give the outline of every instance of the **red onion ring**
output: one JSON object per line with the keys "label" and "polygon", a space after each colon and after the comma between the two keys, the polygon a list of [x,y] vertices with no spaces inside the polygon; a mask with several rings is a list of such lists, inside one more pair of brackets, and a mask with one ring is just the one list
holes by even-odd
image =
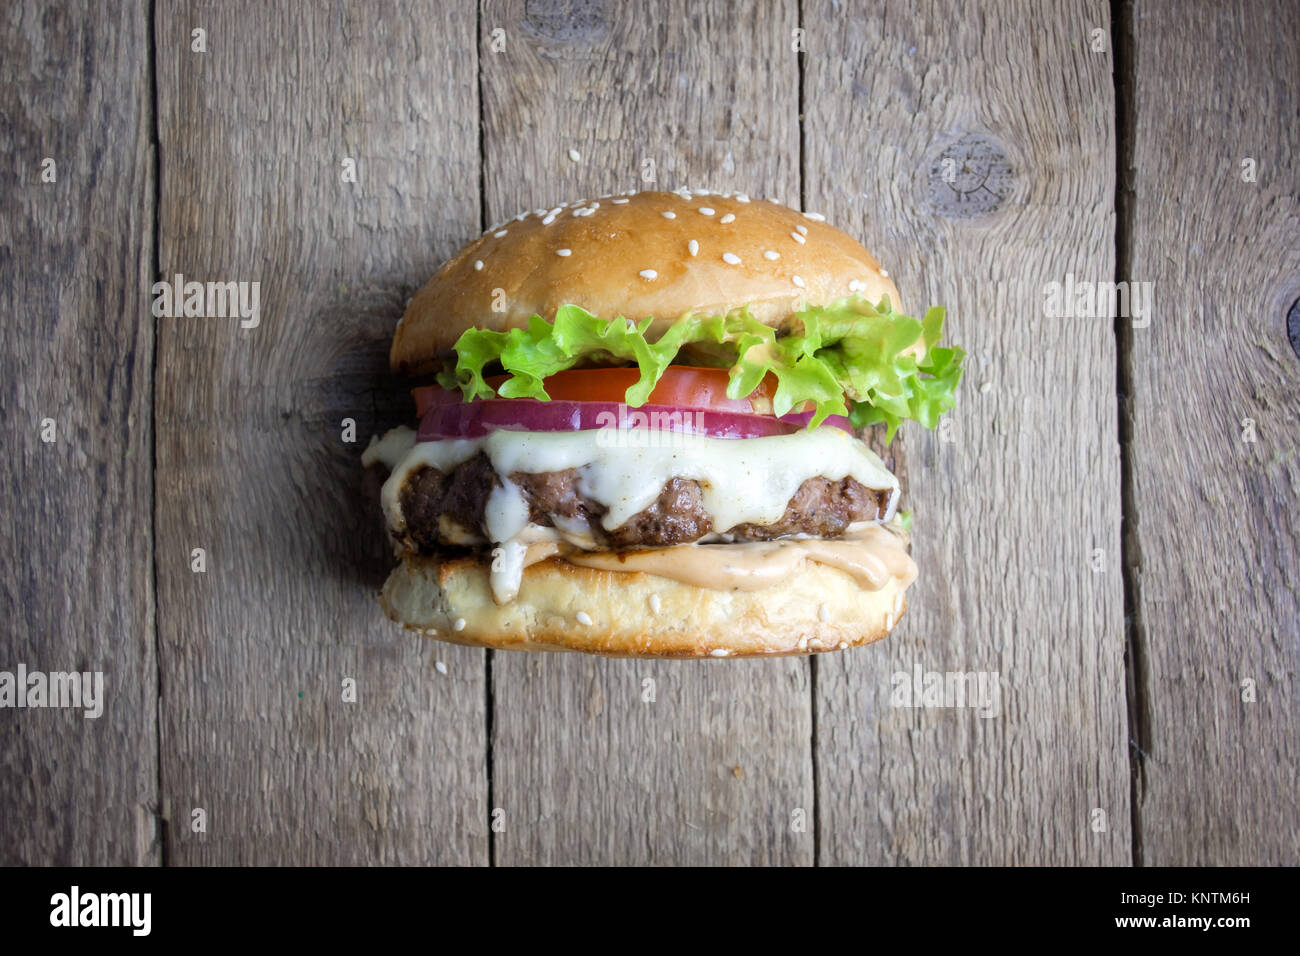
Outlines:
{"label": "red onion ring", "polygon": [[451,438],[476,438],[498,429],[537,432],[564,432],[610,428],[646,428],[657,431],[686,433],[726,439],[743,439],[795,433],[803,426],[797,422],[770,416],[650,405],[632,409],[625,404],[609,402],[543,401],[522,398],[485,400],[465,403],[433,405],[421,421],[417,435],[419,442]]}

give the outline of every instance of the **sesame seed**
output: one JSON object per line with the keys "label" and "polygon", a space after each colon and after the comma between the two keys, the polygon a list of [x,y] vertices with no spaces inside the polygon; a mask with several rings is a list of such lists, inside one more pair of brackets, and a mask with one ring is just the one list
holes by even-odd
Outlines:
{"label": "sesame seed", "polygon": [[702,214],[707,216],[711,216],[715,214],[715,210],[710,207],[700,207],[698,211]]}
{"label": "sesame seed", "polygon": [[458,632],[464,630],[467,623],[464,618],[457,618],[453,624],[453,629]]}
{"label": "sesame seed", "polygon": [[447,664],[440,660],[435,662],[435,669],[439,674],[446,675],[448,672]]}
{"label": "sesame seed", "polygon": [[767,250],[764,252],[764,256],[766,259],[774,261],[780,258],[780,253],[773,250]]}
{"label": "sesame seed", "polygon": [[577,163],[581,161],[581,154],[576,149],[570,148],[568,151],[568,157],[572,162]]}
{"label": "sesame seed", "polygon": [[625,204],[629,202],[629,200],[625,198],[616,198],[612,200],[612,203],[617,204]]}
{"label": "sesame seed", "polygon": [[802,235],[796,232],[792,232],[790,237],[800,244],[805,244],[806,240]]}
{"label": "sesame seed", "polygon": [[849,645],[847,641],[841,641],[838,646],[838,650],[843,650],[848,649]]}
{"label": "sesame seed", "polygon": [[734,198],[739,202],[744,203],[750,203],[750,198],[745,194],[741,193],[737,193]]}
{"label": "sesame seed", "polygon": [[710,190],[701,188],[698,188],[693,191],[702,195],[706,195],[710,194]]}
{"label": "sesame seed", "polygon": [[652,269],[647,269],[645,270],[641,270],[638,274],[643,278],[649,280],[653,280],[657,278],[658,273]]}
{"label": "sesame seed", "polygon": [[735,215],[730,213],[725,215],[719,220],[721,224],[726,224],[735,221]]}
{"label": "sesame seed", "polygon": [[879,274],[883,277],[889,277],[889,272],[883,269],[881,269]]}
{"label": "sesame seed", "polygon": [[592,619],[588,613],[584,611],[577,611],[576,618],[579,623],[585,626],[591,626],[593,623]]}
{"label": "sesame seed", "polygon": [[723,658],[729,656],[730,650],[723,648],[714,649],[709,652],[712,657],[719,658]]}
{"label": "sesame seed", "polygon": [[556,255],[563,257],[567,257],[571,255],[572,250],[568,248],[556,249]]}
{"label": "sesame seed", "polygon": [[502,229],[492,234],[497,238],[504,237],[507,233],[507,229]]}
{"label": "sesame seed", "polygon": [[825,622],[829,620],[830,615],[829,610],[825,604],[820,604],[818,610],[818,617],[820,621]]}
{"label": "sesame seed", "polygon": [[669,219],[676,219],[676,214],[671,211],[663,211],[661,214],[664,218]]}
{"label": "sesame seed", "polygon": [[807,232],[807,227],[802,225],[796,225],[795,229],[802,235],[806,236]]}
{"label": "sesame seed", "polygon": [[820,222],[825,220],[824,215],[818,213],[806,212],[802,214],[811,220]]}
{"label": "sesame seed", "polygon": [[688,242],[688,249],[691,256],[697,256],[699,248],[698,241],[693,239]]}
{"label": "sesame seed", "polygon": [[652,593],[649,598],[648,601],[651,613],[656,615],[660,612],[662,603],[660,596],[656,593]]}
{"label": "sesame seed", "polygon": [[732,253],[728,252],[723,254],[722,259],[727,263],[731,265],[737,265],[741,264],[741,259]]}
{"label": "sesame seed", "polygon": [[797,643],[797,647],[800,649],[806,649],[808,645],[808,641],[809,639],[807,635],[802,635]]}
{"label": "sesame seed", "polygon": [[542,225],[548,225],[552,223],[556,217],[553,213],[546,216],[542,221]]}
{"label": "sesame seed", "polygon": [[980,385],[979,389],[980,393],[987,394],[993,388],[992,382],[986,381]]}
{"label": "sesame seed", "polygon": [[792,276],[792,281],[794,285],[800,288],[805,288],[805,283],[803,279],[798,275]]}
{"label": "sesame seed", "polygon": [[484,267],[484,263],[480,260],[475,260],[474,265],[474,269],[477,271],[481,271]]}
{"label": "sesame seed", "polygon": [[860,280],[855,279],[850,281],[848,287],[850,291],[859,291],[864,287]]}

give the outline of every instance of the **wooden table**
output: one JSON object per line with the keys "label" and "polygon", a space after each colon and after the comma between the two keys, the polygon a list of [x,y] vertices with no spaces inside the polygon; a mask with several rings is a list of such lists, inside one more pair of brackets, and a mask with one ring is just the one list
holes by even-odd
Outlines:
{"label": "wooden table", "polygon": [[[17,0],[0,11],[0,137],[4,144],[0,261],[4,523],[0,527],[0,669],[103,671],[105,706],[98,720],[66,709],[0,709],[0,862],[130,864],[295,863],[1207,864],[1300,862],[1300,517],[1300,361],[1285,318],[1300,294],[1300,23],[1291,2],[1119,2],[944,3],[752,2],[590,2],[58,3]],[[686,185],[742,189],[822,212],[878,253],[911,306],[948,305],[951,336],[971,354],[958,408],[943,431],[905,427],[894,448],[916,517],[915,554],[923,572],[902,625],[884,644],[810,660],[663,662],[483,653],[424,640],[390,625],[374,601],[390,560],[357,458],[369,435],[412,414],[386,367],[387,341],[409,295],[462,243],[515,212],[615,190]],[[153,282],[180,274],[191,280],[260,282],[260,320],[153,317]],[[997,711],[892,706],[897,673],[996,673]],[[1052,283],[1149,282],[1146,315],[1051,316]]]}

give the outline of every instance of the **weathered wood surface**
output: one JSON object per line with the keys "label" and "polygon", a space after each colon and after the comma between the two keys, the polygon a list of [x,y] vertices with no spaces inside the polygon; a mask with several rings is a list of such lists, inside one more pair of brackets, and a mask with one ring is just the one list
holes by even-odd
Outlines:
{"label": "weathered wood surface", "polygon": [[[261,325],[243,330],[238,319],[188,318],[159,320],[157,562],[162,683],[162,776],[170,860],[180,863],[486,863],[488,851],[483,654],[418,639],[388,624],[374,600],[390,561],[375,508],[366,504],[358,453],[376,428],[409,416],[409,399],[387,391],[387,343],[407,296],[471,233],[478,214],[474,17],[447,17],[438,4],[161,5],[156,24],[161,171],[160,272],[205,281],[261,281]],[[205,28],[208,53],[192,52],[192,29]],[[206,549],[207,572],[191,571],[193,548]],[[341,440],[345,417],[357,422],[357,444]],[[192,832],[196,807],[207,812],[207,833]],[[344,678],[357,681],[357,702],[343,702]],[[344,159],[356,160],[357,182],[344,182]]]}
{"label": "weathered wood surface", "polygon": [[[1130,848],[1120,550],[1120,471],[1116,430],[1114,338],[1110,320],[1045,318],[1043,287],[1071,273],[1095,281],[1113,278],[1114,113],[1110,54],[1090,51],[1089,29],[1108,29],[1108,7],[1102,2],[981,6],[981,17],[954,16],[945,4],[902,4],[885,19],[843,4],[817,2],[807,8],[805,164],[807,203],[865,241],[891,272],[909,309],[948,305],[948,335],[971,353],[957,409],[938,432],[906,425],[897,441],[915,516],[913,550],[921,571],[900,629],[871,652],[820,657],[816,663],[820,863],[1127,864]],[[985,674],[987,707],[908,708],[894,691],[918,670]],[[1104,830],[1094,825],[1094,809],[1105,811]]]}
{"label": "weathered wood surface", "polygon": [[5,162],[0,193],[0,417],[3,518],[0,534],[0,671],[103,672],[103,715],[87,719],[81,709],[0,709],[0,864],[143,864],[157,861],[156,671],[152,574],[151,368],[154,343],[145,294],[152,264],[154,168],[152,161],[146,4],[126,3],[101,11],[92,3],[61,4],[7,3],[0,14],[0,143]]}
{"label": "weathered wood surface", "polygon": [[[496,654],[493,663],[493,803],[505,812],[506,828],[494,838],[498,863],[811,864],[813,828],[792,829],[792,815],[800,809],[811,819],[810,703],[807,660],[683,663]],[[793,2],[702,5],[679,1],[650,7],[606,2],[572,9],[562,4],[484,3],[481,38],[486,207],[491,222],[533,208],[635,188],[653,188],[642,177],[653,161],[654,187],[735,188],[798,203],[797,65],[789,44],[797,13]],[[506,49],[494,54],[489,46],[492,29],[505,30]]]}
{"label": "weathered wood surface", "polygon": [[[1297,844],[1297,411],[1300,362],[1286,341],[1283,314],[1300,293],[1297,22],[1286,3],[1120,4],[1118,56],[1106,3],[869,4],[484,2],[422,3],[157,3],[95,8],[11,3],[0,16],[0,138],[11,161],[0,197],[0,384],[6,444],[0,562],[2,669],[105,670],[107,704],[98,721],[64,711],[0,710],[0,863],[1297,863]],[[390,560],[357,457],[373,431],[410,418],[409,399],[387,372],[387,341],[409,293],[482,224],[545,204],[646,185],[647,159],[659,186],[739,187],[823,212],[879,253],[911,308],[948,304],[952,337],[971,350],[970,371],[947,431],[905,430],[894,448],[909,491],[922,574],[899,632],[875,648],[810,661],[663,663],[481,653],[426,641],[390,626],[373,602]],[[152,318],[154,271],[201,281],[260,282],[260,325],[241,330],[238,318]],[[1151,326],[1044,315],[1048,282],[1109,280],[1154,282]],[[998,673],[997,713],[891,707],[896,672]],[[1123,662],[1125,570],[1132,613],[1130,668]],[[58,161],[58,183],[40,183],[43,157]],[[1114,219],[1117,125],[1122,219]],[[57,443],[40,441],[44,417],[57,420]]]}
{"label": "weathered wood surface", "polygon": [[1137,599],[1135,623],[1142,684],[1140,838],[1141,861],[1151,865],[1294,864],[1300,861],[1300,626],[1300,516],[1300,359],[1288,343],[1285,315],[1300,294],[1300,26],[1292,3],[1136,3],[1132,10],[1132,149],[1123,171],[1132,195],[1128,242],[1132,278],[1154,283],[1156,309],[1151,324],[1131,329],[1132,496]]}

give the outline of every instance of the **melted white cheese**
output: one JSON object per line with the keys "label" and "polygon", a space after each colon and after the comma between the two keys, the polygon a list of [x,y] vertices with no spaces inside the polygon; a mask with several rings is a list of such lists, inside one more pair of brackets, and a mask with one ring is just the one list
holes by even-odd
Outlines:
{"label": "melted white cheese", "polygon": [[506,541],[492,550],[489,580],[494,599],[499,604],[507,604],[517,596],[521,583],[528,547],[524,542],[515,539]]}
{"label": "melted white cheese", "polygon": [[[383,507],[390,526],[399,534],[406,529],[399,494],[409,475],[425,466],[447,472],[480,453],[486,454],[502,481],[486,502],[485,527],[493,545],[513,545],[497,552],[492,574],[494,595],[503,604],[517,591],[524,546],[530,540],[529,509],[521,490],[507,477],[514,472],[541,473],[577,469],[580,491],[606,509],[601,523],[610,532],[655,502],[665,484],[674,477],[698,481],[703,505],[715,528],[726,529],[742,524],[772,524],[781,518],[800,485],[816,476],[838,481],[850,476],[869,489],[890,491],[885,521],[893,516],[898,496],[898,482],[866,444],[838,429],[825,427],[786,435],[737,440],[678,435],[665,447],[642,447],[619,439],[619,432],[606,429],[563,433],[536,433],[499,430],[481,438],[415,442],[408,428],[369,447],[363,460],[391,462],[392,472],[382,489]],[[577,527],[562,529],[565,538],[591,538]]]}
{"label": "melted white cheese", "polygon": [[361,458],[363,466],[369,467],[380,462],[391,471],[404,459],[416,442],[416,432],[407,426],[398,426],[388,431],[381,439],[373,435],[370,443],[363,453]]}
{"label": "melted white cheese", "polygon": [[[389,527],[400,534],[407,527],[400,506],[400,492],[408,476],[423,467],[432,467],[445,473],[468,460],[478,453],[480,439],[456,439],[417,443],[413,432],[403,426],[389,432],[378,445],[383,445],[395,431],[410,432],[411,443],[406,454],[391,466],[391,473],[382,488],[381,499],[383,510]],[[369,454],[379,446],[372,445],[365,454]],[[363,454],[363,463],[367,463]]]}

